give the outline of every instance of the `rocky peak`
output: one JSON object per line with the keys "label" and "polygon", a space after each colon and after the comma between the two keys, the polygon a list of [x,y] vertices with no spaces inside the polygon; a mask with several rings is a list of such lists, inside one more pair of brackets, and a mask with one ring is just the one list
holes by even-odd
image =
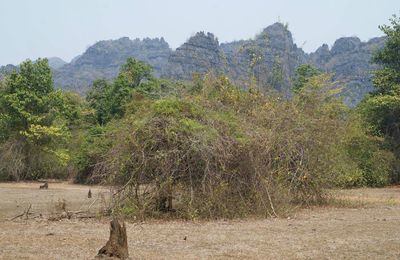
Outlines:
{"label": "rocky peak", "polygon": [[284,38],[288,38],[292,39],[292,37],[291,33],[283,23],[277,22],[263,29],[263,30],[260,34],[255,37],[257,38],[261,38],[265,36],[267,36],[273,38],[280,38],[280,39]]}
{"label": "rocky peak", "polygon": [[293,40],[291,32],[288,30],[286,26],[281,23],[274,23],[274,24],[267,27],[258,35],[256,36],[255,40],[261,44],[263,43],[268,45],[277,47],[282,46],[282,48],[285,48],[293,46]]}
{"label": "rocky peak", "polygon": [[169,55],[170,49],[168,43],[166,43],[164,39],[155,38],[155,39],[146,38],[142,40],[139,39],[131,40],[127,37],[123,37],[116,40],[112,40],[100,41],[96,43],[87,49],[85,53],[74,62],[76,65],[95,64],[101,66],[106,65],[121,65],[121,62],[125,61],[127,57],[136,57],[141,56],[141,58],[145,58],[146,54],[150,52],[154,52],[158,53],[159,51],[168,53]]}
{"label": "rocky peak", "polygon": [[324,44],[318,48],[315,53],[315,54],[325,56],[329,56],[330,54],[329,46],[326,44]]}
{"label": "rocky peak", "polygon": [[86,52],[76,58],[69,64],[55,70],[54,77],[56,85],[68,89],[74,89],[79,92],[84,93],[93,80],[99,78],[111,79],[117,75],[119,67],[129,56],[146,62],[153,66],[156,76],[175,79],[191,79],[194,73],[205,73],[210,70],[224,73],[241,86],[246,87],[250,77],[256,79],[261,88],[267,89],[272,88],[290,94],[290,88],[295,71],[300,64],[309,63],[314,65],[324,71],[332,73],[334,77],[343,87],[347,104],[356,104],[362,96],[373,88],[370,79],[372,70],[376,69],[376,65],[370,63],[372,53],[384,45],[385,37],[375,38],[367,42],[362,42],[356,37],[346,37],[338,39],[330,49],[325,43],[313,53],[307,54],[293,42],[292,34],[283,23],[276,23],[267,27],[259,34],[252,39],[219,44],[218,39],[211,33],[199,32],[194,35],[174,51],[170,49],[167,42],[162,38],[152,39],[148,38],[131,40],[126,37],[115,40],[101,41],[88,48]]}
{"label": "rocky peak", "polygon": [[314,64],[317,68],[324,69],[325,64],[328,62],[331,56],[330,50],[327,44],[323,44],[322,46],[318,48],[315,52],[310,54],[309,56],[310,60],[310,62]]}
{"label": "rocky peak", "polygon": [[382,37],[376,37],[371,39],[366,43],[364,44],[363,48],[367,50],[367,51],[374,52],[378,50],[379,49],[383,48],[386,40],[386,37],[384,36]]}
{"label": "rocky peak", "polygon": [[190,79],[194,73],[204,73],[210,70],[218,71],[222,69],[223,63],[223,52],[219,45],[218,39],[211,33],[198,32],[182,45],[176,49],[176,51],[169,57],[167,68],[164,76],[177,79]]}
{"label": "rocky peak", "polygon": [[361,46],[361,40],[357,37],[344,37],[337,40],[336,40],[331,50],[332,55],[335,55],[347,53],[354,52],[359,50]]}
{"label": "rocky peak", "polygon": [[206,33],[203,31],[199,32],[198,32],[193,36],[189,38],[189,39],[184,45],[186,44],[193,45],[200,47],[205,47],[212,46],[212,48],[218,48],[219,44],[218,40],[213,34],[209,32]]}
{"label": "rocky peak", "polygon": [[371,80],[371,71],[377,69],[377,65],[370,62],[374,51],[383,46],[385,39],[384,37],[374,38],[367,42],[362,42],[358,37],[344,37],[335,41],[335,42],[330,51],[326,44],[318,48],[316,52],[309,54],[310,62],[322,70],[333,74],[333,80],[344,86],[341,94],[344,98],[345,103],[351,106],[356,105],[362,98],[365,94],[373,90],[373,86]]}
{"label": "rocky peak", "polygon": [[132,57],[150,64],[153,68],[155,76],[160,76],[165,68],[169,57],[172,51],[166,41],[162,38],[158,38],[152,39],[148,38],[131,40],[127,36],[116,40],[110,40],[100,41],[91,46],[81,55],[77,57],[70,63],[54,71],[54,79],[56,86],[61,86],[65,88],[77,90],[83,94],[94,80],[100,78],[110,79],[117,76],[120,66],[126,62],[127,58]]}

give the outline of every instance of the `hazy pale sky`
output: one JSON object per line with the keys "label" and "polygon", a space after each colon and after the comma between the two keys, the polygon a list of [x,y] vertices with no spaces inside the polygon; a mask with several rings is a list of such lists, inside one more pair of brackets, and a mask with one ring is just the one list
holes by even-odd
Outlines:
{"label": "hazy pale sky", "polygon": [[57,56],[67,61],[80,54],[89,46],[100,40],[115,39],[125,36],[132,38],[155,37],[163,36],[172,48],[176,48],[197,31],[208,31],[214,33],[221,42],[250,38],[272,23],[279,21],[287,23],[296,43],[307,52],[313,51],[324,43],[332,45],[337,38],[345,36],[358,36],[363,40],[382,35],[377,25],[387,24],[392,14],[400,14],[400,0],[203,0],[53,0],[0,0],[0,65],[11,63],[16,64],[27,58],[49,57]]}

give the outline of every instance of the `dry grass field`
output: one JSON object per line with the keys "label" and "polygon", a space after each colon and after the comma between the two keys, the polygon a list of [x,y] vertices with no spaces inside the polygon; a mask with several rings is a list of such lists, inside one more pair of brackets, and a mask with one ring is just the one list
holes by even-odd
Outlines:
{"label": "dry grass field", "polygon": [[[342,200],[333,206],[299,210],[291,218],[263,219],[255,219],[197,222],[173,221],[151,221],[139,223],[127,223],[130,256],[135,259],[316,259],[400,259],[400,186],[381,189],[361,189],[334,191],[334,196]],[[39,183],[0,183],[0,259],[93,259],[99,249],[107,241],[109,233],[108,219],[94,219],[49,221],[45,218],[27,219],[21,218],[11,221],[12,217],[21,213],[31,204],[31,211],[49,215],[56,212],[56,204],[64,199],[69,210],[87,209],[91,205],[93,210],[101,206],[101,197],[107,197],[107,189],[92,186],[93,199],[87,199],[88,186],[76,185],[63,183],[51,184],[48,190],[38,190]]]}

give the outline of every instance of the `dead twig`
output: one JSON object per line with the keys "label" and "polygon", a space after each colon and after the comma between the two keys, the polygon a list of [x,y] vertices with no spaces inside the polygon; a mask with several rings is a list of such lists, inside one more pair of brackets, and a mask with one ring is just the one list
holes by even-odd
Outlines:
{"label": "dead twig", "polygon": [[26,219],[28,219],[29,214],[34,214],[29,212],[32,206],[30,203],[28,207],[25,211],[24,209],[24,212],[10,219],[10,221],[12,221],[20,217],[26,216]]}
{"label": "dead twig", "polygon": [[27,221],[29,213],[29,212],[31,208],[32,205],[30,203],[29,206],[25,213],[26,219]]}

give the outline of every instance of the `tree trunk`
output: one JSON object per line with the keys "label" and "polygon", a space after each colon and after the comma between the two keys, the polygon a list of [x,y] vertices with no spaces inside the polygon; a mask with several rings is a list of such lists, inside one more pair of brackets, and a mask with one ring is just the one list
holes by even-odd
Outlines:
{"label": "tree trunk", "polygon": [[100,249],[97,256],[100,257],[115,257],[121,259],[128,259],[129,255],[128,250],[127,236],[126,231],[126,227],[124,222],[122,222],[122,226],[120,221],[114,218],[110,223],[110,237],[108,241],[105,246]]}

